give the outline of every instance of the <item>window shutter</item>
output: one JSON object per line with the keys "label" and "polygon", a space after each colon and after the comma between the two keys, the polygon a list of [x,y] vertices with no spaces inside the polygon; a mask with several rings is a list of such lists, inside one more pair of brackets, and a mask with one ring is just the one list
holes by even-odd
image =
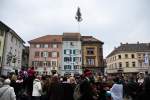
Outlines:
{"label": "window shutter", "polygon": [[76,53],[75,51],[77,50],[73,50],[73,54],[77,54]]}
{"label": "window shutter", "polygon": [[73,62],[75,62],[75,57],[73,57]]}
{"label": "window shutter", "polygon": [[57,57],[59,57],[59,52],[57,52]]}
{"label": "window shutter", "polygon": [[64,54],[66,54],[66,50],[64,50]]}
{"label": "window shutter", "polygon": [[41,52],[41,57],[43,57],[43,52]]}
{"label": "window shutter", "polygon": [[72,50],[70,50],[70,54],[72,54]]}

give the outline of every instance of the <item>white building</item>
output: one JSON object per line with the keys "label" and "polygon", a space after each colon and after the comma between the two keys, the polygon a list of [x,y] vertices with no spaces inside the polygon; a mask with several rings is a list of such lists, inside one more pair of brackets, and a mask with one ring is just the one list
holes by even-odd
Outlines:
{"label": "white building", "polygon": [[148,71],[149,66],[150,68],[150,62],[149,64],[150,58],[150,43],[139,43],[139,42],[136,44],[122,44],[121,42],[121,45],[113,50],[107,57],[106,60],[107,65],[107,69],[106,70],[108,74],[114,74],[118,73],[129,74],[136,74],[140,72],[144,72]]}
{"label": "white building", "polygon": [[4,47],[3,51],[2,66],[2,74],[6,75],[7,73],[8,72],[18,70],[18,72],[21,68],[22,56],[22,51],[24,47],[23,44],[25,43],[17,34],[17,33],[3,23],[1,21],[1,23],[6,30],[5,31]]}
{"label": "white building", "polygon": [[73,75],[78,74],[82,74],[82,68],[81,70],[82,61],[81,46],[81,37],[80,33],[63,33],[63,38],[62,53],[62,58],[61,71],[61,75],[69,74]]}

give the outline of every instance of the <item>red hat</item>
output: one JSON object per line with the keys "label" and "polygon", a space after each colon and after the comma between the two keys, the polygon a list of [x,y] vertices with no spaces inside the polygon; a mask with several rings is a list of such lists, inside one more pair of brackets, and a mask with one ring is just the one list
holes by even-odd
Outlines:
{"label": "red hat", "polygon": [[84,76],[88,76],[92,75],[92,71],[88,69],[85,69],[84,72]]}

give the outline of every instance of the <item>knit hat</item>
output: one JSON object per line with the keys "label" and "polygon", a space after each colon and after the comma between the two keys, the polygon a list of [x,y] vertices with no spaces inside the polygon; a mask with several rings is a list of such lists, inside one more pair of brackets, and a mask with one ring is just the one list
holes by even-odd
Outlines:
{"label": "knit hat", "polygon": [[85,69],[84,72],[84,76],[88,76],[92,75],[92,71],[88,69]]}

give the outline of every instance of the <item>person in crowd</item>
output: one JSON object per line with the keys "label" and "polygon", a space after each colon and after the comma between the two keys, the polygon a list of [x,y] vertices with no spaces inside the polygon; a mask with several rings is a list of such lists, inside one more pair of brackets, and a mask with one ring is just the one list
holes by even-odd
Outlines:
{"label": "person in crowd", "polygon": [[96,84],[97,88],[97,92],[99,96],[98,95],[98,100],[111,100],[111,95],[108,93],[109,89],[108,84],[105,82],[97,82]]}
{"label": "person in crowd", "polygon": [[10,79],[11,81],[10,86],[14,88],[15,93],[15,95],[17,90],[16,85],[17,75],[14,73],[13,72]]}
{"label": "person in crowd", "polygon": [[136,100],[149,100],[150,98],[150,76],[146,76],[144,79],[144,88],[142,92],[137,96]]}
{"label": "person in crowd", "polygon": [[50,77],[49,77],[45,75],[43,75],[42,78],[42,93],[41,100],[48,100],[48,89],[50,82]]}
{"label": "person in crowd", "polygon": [[114,80],[114,82],[115,82],[110,90],[111,96],[113,100],[123,100],[123,86],[119,78],[120,77],[116,77]]}
{"label": "person in crowd", "polygon": [[[73,97],[73,96],[75,85],[73,81],[73,77],[71,81],[70,78],[65,77],[64,76],[63,81],[61,84],[62,89],[63,93],[63,95],[62,100],[74,100]],[[67,97],[67,98],[66,99],[66,97]]]}
{"label": "person in crowd", "polygon": [[[63,95],[63,91],[61,86],[59,78],[57,74],[54,74],[51,79],[50,84],[48,88],[48,100],[62,100]],[[66,96],[66,98],[67,98],[67,97]]]}
{"label": "person in crowd", "polygon": [[124,84],[124,94],[126,98],[130,98],[131,96],[132,100],[136,100],[135,99],[137,95],[137,92],[139,88],[138,83],[134,81],[134,77],[132,76],[131,76],[126,84]]}
{"label": "person in crowd", "polygon": [[34,71],[34,67],[32,67],[28,69],[27,74],[28,72],[28,77],[26,85],[27,87],[27,92],[30,97],[32,95],[33,87],[33,81],[35,78],[35,73],[37,72]]}
{"label": "person in crowd", "polygon": [[15,90],[17,100],[18,100],[22,99],[20,97],[22,94],[23,89],[24,91],[23,86],[23,79],[19,74],[16,81],[16,88],[15,86],[16,90],[15,88],[16,92]]}
{"label": "person in crowd", "polygon": [[79,100],[95,100],[96,98],[95,99],[96,95],[95,91],[94,78],[92,72],[88,69],[87,68],[84,72],[84,80],[81,82],[79,87],[81,88],[79,89],[80,91],[81,96],[80,96]]}
{"label": "person in crowd", "polygon": [[144,73],[139,73],[138,76],[138,81],[137,79],[138,84],[142,86],[144,81]]}
{"label": "person in crowd", "polygon": [[33,100],[40,100],[40,99],[42,92],[42,87],[40,77],[41,79],[41,77],[37,75],[33,82],[33,89],[32,94]]}
{"label": "person in crowd", "polygon": [[0,89],[0,100],[16,100],[16,96],[14,90],[14,88],[10,86],[11,81],[9,80],[11,79],[6,79],[4,80],[4,84]]}

